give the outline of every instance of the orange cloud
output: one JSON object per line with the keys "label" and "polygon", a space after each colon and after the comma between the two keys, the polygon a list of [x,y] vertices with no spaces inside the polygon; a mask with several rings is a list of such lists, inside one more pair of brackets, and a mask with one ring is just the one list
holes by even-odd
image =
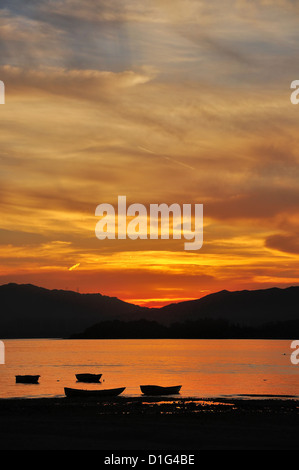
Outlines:
{"label": "orange cloud", "polygon": [[[41,1],[33,8],[30,2],[15,2],[0,13],[1,58],[0,77],[6,84],[6,105],[0,108],[0,236],[1,282],[31,282],[45,286],[97,291],[139,303],[154,305],[198,297],[217,290],[294,284],[298,282],[298,248],[297,244],[299,199],[298,186],[298,109],[290,104],[289,83],[296,77],[297,7],[292,1],[267,2],[215,1],[207,3],[190,0],[183,3],[175,1],[152,2],[86,1],[69,0],[58,2]],[[129,203],[204,204],[204,247],[197,253],[184,253],[178,240],[98,241],[95,236],[95,207],[102,203],[116,204],[118,195],[126,195]],[[67,270],[76,261],[80,269]]]}

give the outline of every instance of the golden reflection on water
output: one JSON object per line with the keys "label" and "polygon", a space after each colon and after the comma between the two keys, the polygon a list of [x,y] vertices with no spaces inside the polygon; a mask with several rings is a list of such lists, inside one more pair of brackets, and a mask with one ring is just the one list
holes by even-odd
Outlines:
{"label": "golden reflection on water", "polygon": [[[235,340],[76,340],[4,340],[6,351],[6,364],[0,367],[0,398],[15,397],[39,397],[64,396],[64,387],[91,389],[127,387],[123,396],[141,396],[139,385],[150,384],[165,386],[182,385],[181,395],[176,397],[216,397],[224,395],[299,395],[299,366],[292,365],[290,359],[290,341]],[[102,384],[81,384],[76,382],[75,373],[103,373]],[[41,375],[40,385],[15,385],[15,375]]]}

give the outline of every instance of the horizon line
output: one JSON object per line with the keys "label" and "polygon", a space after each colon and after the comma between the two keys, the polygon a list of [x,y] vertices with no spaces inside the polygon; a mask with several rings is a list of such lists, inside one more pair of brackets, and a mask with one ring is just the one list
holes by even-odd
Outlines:
{"label": "horizon line", "polygon": [[[58,291],[59,292],[69,292],[74,294],[83,295],[99,295],[103,297],[107,297],[112,299],[116,299],[127,304],[142,308],[150,309],[154,310],[155,309],[160,310],[168,306],[200,300],[207,297],[221,293],[225,292],[229,293],[252,292],[271,290],[275,289],[280,290],[284,290],[292,288],[299,287],[299,285],[294,284],[284,287],[280,287],[274,286],[265,288],[253,289],[246,289],[231,291],[233,290],[224,289],[217,291],[211,292],[203,296],[179,301],[178,302],[174,301],[164,305],[163,306],[151,307],[144,305],[140,305],[126,300],[122,300],[121,298],[114,296],[103,294],[100,292],[81,292],[65,288],[53,288],[53,289],[45,287],[30,283],[27,284],[14,282],[9,282],[1,285],[0,284],[0,288],[12,285],[17,286],[24,287],[28,286],[52,292]],[[158,301],[158,299],[152,299],[152,301]],[[148,299],[148,303],[151,301]]]}

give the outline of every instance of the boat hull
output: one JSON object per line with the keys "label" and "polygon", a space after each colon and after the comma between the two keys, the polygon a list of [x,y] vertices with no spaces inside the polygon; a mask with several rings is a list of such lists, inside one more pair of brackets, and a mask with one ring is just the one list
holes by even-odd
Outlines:
{"label": "boat hull", "polygon": [[19,384],[38,384],[40,376],[30,376],[26,375],[28,376],[16,376],[16,383]]}
{"label": "boat hull", "polygon": [[106,390],[81,390],[77,389],[67,388],[64,389],[66,397],[69,398],[103,398],[116,397],[123,393],[125,389],[125,387],[123,388],[114,389]]}
{"label": "boat hull", "polygon": [[179,394],[182,387],[182,386],[167,387],[163,387],[152,385],[146,385],[144,386],[140,386],[141,392],[145,395],[155,396]]}
{"label": "boat hull", "polygon": [[102,374],[76,374],[76,377],[78,382],[87,383],[99,383],[102,376]]}

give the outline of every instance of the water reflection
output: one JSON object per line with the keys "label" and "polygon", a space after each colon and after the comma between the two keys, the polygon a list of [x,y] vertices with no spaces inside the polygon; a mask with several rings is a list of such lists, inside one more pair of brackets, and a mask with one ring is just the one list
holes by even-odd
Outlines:
{"label": "water reflection", "polygon": [[[139,386],[143,383],[164,386],[183,385],[181,397],[214,397],[243,395],[298,395],[298,375],[299,367],[291,364],[289,355],[290,341],[238,340],[103,340],[87,341],[47,340],[5,340],[6,352],[6,364],[0,366],[0,398],[13,397],[43,397],[64,396],[64,387],[93,389],[126,387],[125,396],[137,397],[141,394]],[[75,376],[79,373],[103,374],[102,383],[80,387]],[[41,375],[40,385],[15,385],[15,375]]]}

